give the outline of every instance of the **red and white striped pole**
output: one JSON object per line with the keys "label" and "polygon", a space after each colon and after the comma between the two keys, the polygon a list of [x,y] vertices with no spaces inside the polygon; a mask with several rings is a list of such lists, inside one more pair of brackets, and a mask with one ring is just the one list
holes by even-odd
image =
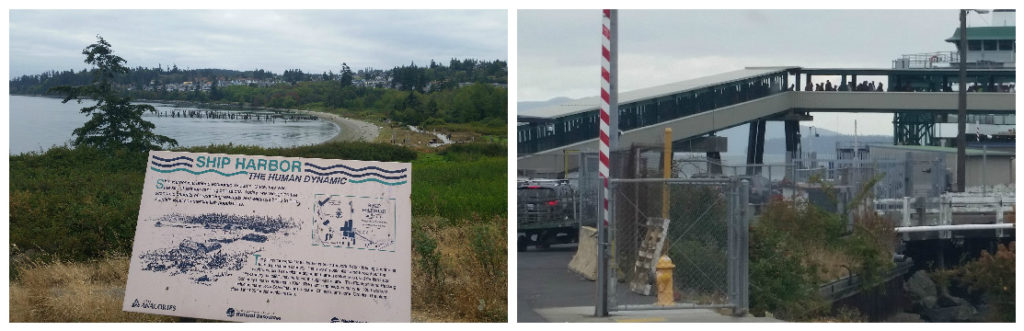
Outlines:
{"label": "red and white striped pole", "polygon": [[603,223],[606,227],[608,224],[608,181],[610,170],[611,114],[610,108],[611,100],[611,16],[612,10],[603,10],[602,31],[601,83],[600,132],[600,144],[599,148],[600,158],[599,173],[604,182]]}
{"label": "red and white striped pole", "polygon": [[610,215],[609,208],[610,191],[608,186],[610,175],[610,158],[612,149],[616,146],[618,140],[617,133],[618,124],[617,99],[617,10],[604,9],[602,19],[601,95],[599,146],[599,175],[603,182],[601,220],[598,224],[598,274],[597,285],[598,301],[595,308],[595,316],[603,317],[608,315],[608,298],[610,289],[609,256],[609,241],[608,231]]}

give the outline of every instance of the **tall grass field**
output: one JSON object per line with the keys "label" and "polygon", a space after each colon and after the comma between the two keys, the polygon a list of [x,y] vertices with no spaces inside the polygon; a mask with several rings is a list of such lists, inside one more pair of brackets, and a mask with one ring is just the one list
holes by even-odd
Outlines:
{"label": "tall grass field", "polygon": [[[121,306],[148,154],[85,148],[56,147],[44,152],[10,156],[10,322],[53,322],[178,321],[174,317],[121,312]],[[215,146],[186,148],[179,151],[379,161],[411,162],[413,166],[412,184],[413,242],[413,321],[505,321],[507,313],[506,191],[507,173],[506,147],[500,144],[475,144],[451,146],[437,153],[420,153],[395,145],[360,142],[339,142],[291,148],[266,148],[242,146]]]}

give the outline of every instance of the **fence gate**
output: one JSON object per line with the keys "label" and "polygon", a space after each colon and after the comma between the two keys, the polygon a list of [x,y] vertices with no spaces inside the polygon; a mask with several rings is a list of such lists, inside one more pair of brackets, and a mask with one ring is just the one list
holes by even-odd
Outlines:
{"label": "fence gate", "polygon": [[[735,314],[744,314],[748,307],[748,232],[751,213],[748,209],[749,181],[730,177],[692,179],[671,178],[612,179],[609,183],[612,218],[609,235],[612,251],[608,278],[614,288],[607,304],[610,310],[639,310],[705,308],[732,308]],[[655,306],[657,292],[653,268],[661,254],[668,256],[675,266],[673,281],[676,302],[671,306]],[[667,198],[668,218],[663,217],[663,198]]]}

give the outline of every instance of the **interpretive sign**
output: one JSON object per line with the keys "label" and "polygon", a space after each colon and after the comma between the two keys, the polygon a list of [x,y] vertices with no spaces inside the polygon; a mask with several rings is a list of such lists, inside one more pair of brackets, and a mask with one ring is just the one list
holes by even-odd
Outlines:
{"label": "interpretive sign", "polygon": [[411,168],[409,164],[339,160],[154,151],[150,153],[123,306],[126,311],[232,321],[339,322],[410,321],[411,304],[411,219],[410,214]]}

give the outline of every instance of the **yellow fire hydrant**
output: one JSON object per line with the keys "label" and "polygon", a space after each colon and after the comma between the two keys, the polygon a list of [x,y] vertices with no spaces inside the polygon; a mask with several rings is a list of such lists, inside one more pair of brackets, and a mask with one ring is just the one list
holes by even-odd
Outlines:
{"label": "yellow fire hydrant", "polygon": [[669,306],[674,305],[673,280],[673,271],[675,266],[667,255],[664,255],[660,257],[656,266],[656,277],[658,296],[658,300],[657,304],[663,306]]}

